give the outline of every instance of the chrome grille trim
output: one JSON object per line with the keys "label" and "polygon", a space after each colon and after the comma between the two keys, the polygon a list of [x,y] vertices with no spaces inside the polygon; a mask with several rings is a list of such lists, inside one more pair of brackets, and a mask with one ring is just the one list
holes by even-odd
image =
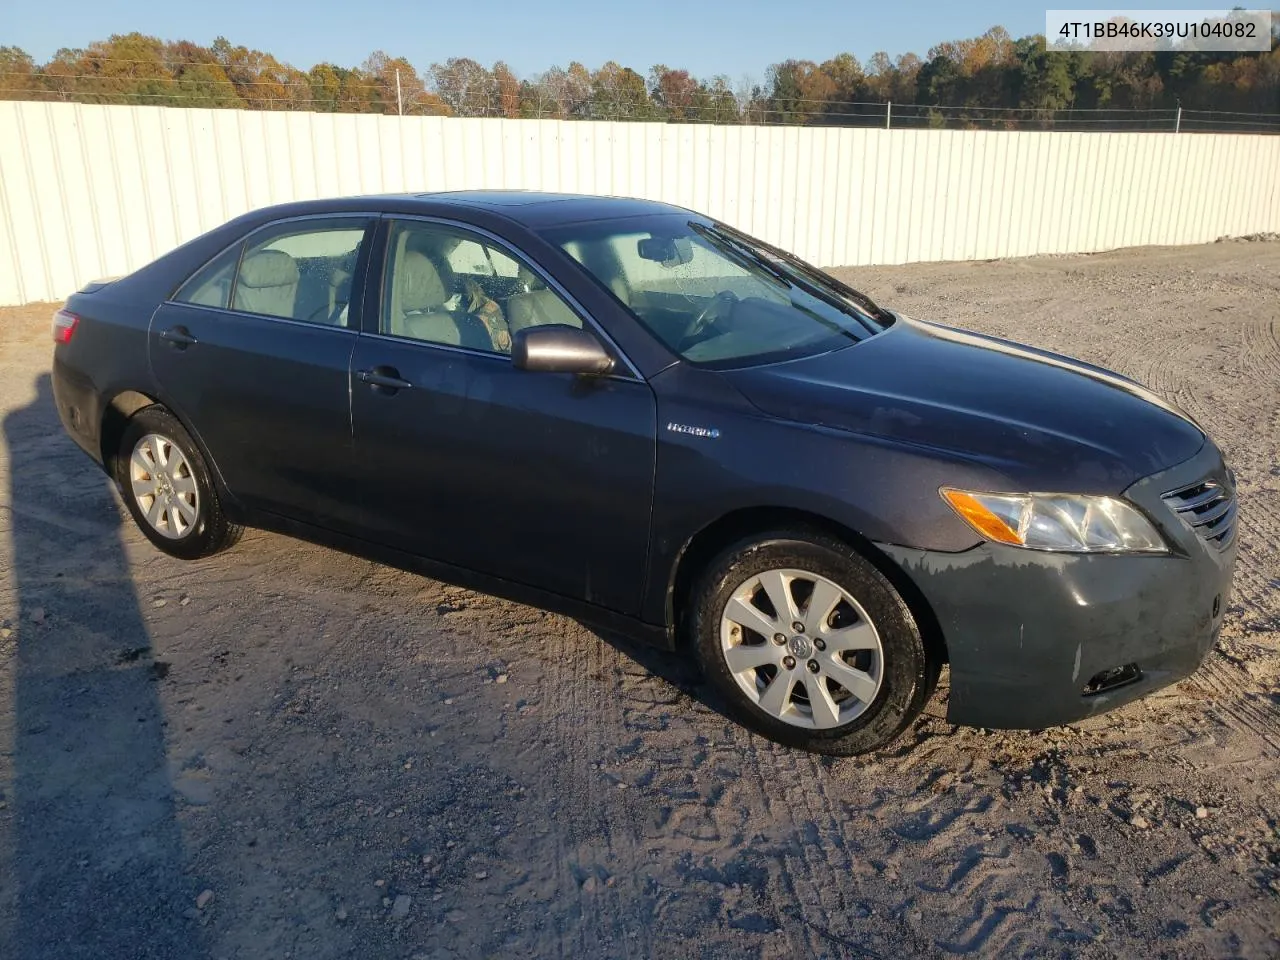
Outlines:
{"label": "chrome grille trim", "polygon": [[[1201,493],[1193,495],[1189,494],[1181,499],[1181,502],[1176,509],[1180,511],[1185,510],[1193,510],[1221,498],[1222,494],[1221,488],[1215,483],[1207,483],[1202,485],[1207,488]],[[1165,494],[1167,498],[1173,494]]]}
{"label": "chrome grille trim", "polygon": [[1196,483],[1165,493],[1162,498],[1182,521],[1196,531],[1198,535],[1221,550],[1226,549],[1234,539],[1238,509],[1233,487],[1227,485],[1216,479],[1205,479]]}
{"label": "chrome grille trim", "polygon": [[1187,514],[1193,526],[1204,526],[1215,522],[1234,510],[1234,502],[1226,499],[1217,499],[1209,503],[1208,509],[1199,514],[1189,510]]}

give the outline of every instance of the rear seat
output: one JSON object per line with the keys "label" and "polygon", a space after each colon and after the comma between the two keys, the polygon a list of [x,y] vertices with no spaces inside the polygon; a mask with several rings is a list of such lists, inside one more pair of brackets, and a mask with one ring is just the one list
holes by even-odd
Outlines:
{"label": "rear seat", "polygon": [[286,253],[275,250],[261,250],[247,256],[241,265],[237,279],[233,309],[262,314],[284,317],[294,317],[299,279],[299,270],[293,258]]}

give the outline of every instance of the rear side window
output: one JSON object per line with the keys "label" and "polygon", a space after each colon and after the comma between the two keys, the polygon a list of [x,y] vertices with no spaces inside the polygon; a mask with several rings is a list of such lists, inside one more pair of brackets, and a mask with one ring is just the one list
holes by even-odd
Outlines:
{"label": "rear side window", "polygon": [[172,299],[179,302],[225,309],[229,307],[233,282],[242,246],[238,244],[217,257],[190,278],[179,290]]}
{"label": "rear side window", "polygon": [[367,221],[342,220],[295,222],[253,237],[241,260],[232,298],[232,310],[337,326],[348,326],[348,309],[358,253],[366,231]]}
{"label": "rear side window", "polygon": [[220,254],[185,282],[172,299],[178,302],[335,326],[350,326],[349,308],[357,260],[370,223],[368,218],[342,217],[331,219],[282,222],[255,232],[248,240]]}

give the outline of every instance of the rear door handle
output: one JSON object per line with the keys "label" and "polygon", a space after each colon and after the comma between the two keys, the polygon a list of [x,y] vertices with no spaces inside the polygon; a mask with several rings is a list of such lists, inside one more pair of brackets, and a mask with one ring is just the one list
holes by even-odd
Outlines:
{"label": "rear door handle", "polygon": [[377,392],[392,393],[402,389],[408,389],[412,387],[412,383],[400,377],[399,371],[392,366],[381,365],[370,370],[356,371],[356,378],[361,382],[367,384]]}
{"label": "rear door handle", "polygon": [[170,343],[175,349],[183,349],[198,342],[197,338],[193,335],[183,326],[179,325],[162,331],[159,336],[163,340]]}

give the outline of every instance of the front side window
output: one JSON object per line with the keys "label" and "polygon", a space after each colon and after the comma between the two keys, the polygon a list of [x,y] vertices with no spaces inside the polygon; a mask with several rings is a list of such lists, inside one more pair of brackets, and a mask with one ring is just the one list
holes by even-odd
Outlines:
{"label": "front side window", "polygon": [[678,214],[572,224],[546,231],[546,237],[570,254],[671,350],[690,362],[723,367],[769,362],[830,351],[866,339],[886,327],[893,320],[868,299],[794,257],[722,225]]}
{"label": "front side window", "polygon": [[582,321],[557,293],[547,287],[529,266],[501,247],[466,231],[442,224],[416,221],[397,221],[390,226],[379,332],[421,341],[509,355],[512,335],[528,327],[551,323],[582,327]]}
{"label": "front side window", "polygon": [[332,221],[305,221],[288,223],[254,235],[243,252],[234,286],[231,309],[246,312],[328,325],[345,326],[349,324],[349,306],[357,257],[368,225],[367,221],[344,218]]}

